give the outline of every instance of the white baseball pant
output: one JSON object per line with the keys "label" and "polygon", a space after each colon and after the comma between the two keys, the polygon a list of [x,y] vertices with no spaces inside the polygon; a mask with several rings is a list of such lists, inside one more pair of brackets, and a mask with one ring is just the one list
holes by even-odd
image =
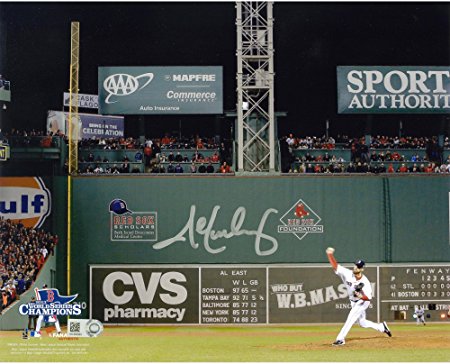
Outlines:
{"label": "white baseball pant", "polygon": [[[42,323],[44,320],[44,316],[42,315],[40,315],[37,320],[37,322],[35,330],[36,332],[40,332],[41,327]],[[50,322],[54,322],[56,329],[58,333],[61,332],[60,323],[59,325],[59,321],[55,316],[55,318],[49,321]]]}
{"label": "white baseball pant", "polygon": [[366,328],[371,328],[376,330],[380,332],[384,332],[384,327],[382,323],[375,323],[366,319],[366,311],[370,304],[370,301],[360,300],[356,302],[351,301],[351,305],[352,307],[348,315],[347,319],[338,335],[336,339],[337,340],[345,341],[345,338],[353,325],[357,320],[361,327]]}

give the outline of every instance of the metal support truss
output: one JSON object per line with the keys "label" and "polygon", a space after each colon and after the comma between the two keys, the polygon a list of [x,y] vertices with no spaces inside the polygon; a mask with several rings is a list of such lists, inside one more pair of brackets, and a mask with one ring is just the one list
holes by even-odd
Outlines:
{"label": "metal support truss", "polygon": [[275,141],[274,84],[273,13],[273,3],[262,1],[245,1],[236,3],[237,15],[237,92],[238,96],[237,109],[238,127],[237,134],[238,144],[237,153],[238,159],[237,163],[238,171],[261,172],[275,172]]}
{"label": "metal support truss", "polygon": [[78,150],[79,128],[78,100],[79,68],[79,22],[71,22],[71,53],[70,76],[69,105],[69,120],[68,124],[69,130],[68,134],[69,150],[69,161],[68,166],[70,175],[77,174],[78,168]]}

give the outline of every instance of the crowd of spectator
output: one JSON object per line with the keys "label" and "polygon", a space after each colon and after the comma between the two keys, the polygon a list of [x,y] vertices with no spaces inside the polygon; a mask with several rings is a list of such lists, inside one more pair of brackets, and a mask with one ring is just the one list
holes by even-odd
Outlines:
{"label": "crowd of spectator", "polygon": [[201,173],[199,174],[206,173],[206,174],[213,173],[232,173],[232,169],[224,160],[217,169],[211,161],[207,162],[198,162],[192,161],[189,166],[188,170],[186,172],[181,163],[174,163],[170,162],[166,165],[161,163],[153,165],[153,166],[150,172],[155,174],[156,173]]}
{"label": "crowd of spectator", "polygon": [[59,146],[59,140],[58,135],[54,135],[53,133],[45,133],[42,131],[34,129],[28,130],[19,130],[14,128],[9,132],[0,132],[0,141],[10,144],[11,147],[41,147],[46,148]]}
{"label": "crowd of spectator", "polygon": [[[335,136],[311,136],[297,137],[292,133],[282,139],[282,168],[284,172],[307,169],[309,163],[317,172],[326,173],[354,169],[379,173],[385,169],[399,171],[398,162],[407,162],[405,166],[412,171],[428,171],[431,165],[433,171],[441,173],[444,169],[443,149],[450,149],[450,140],[447,136],[439,146],[438,137],[389,136],[381,135],[371,136],[367,141],[367,136],[353,137],[343,134]],[[151,173],[204,173],[220,173],[224,170],[229,171],[232,163],[230,149],[225,147],[217,137],[202,137],[196,134],[189,137],[166,134],[159,138],[135,138],[131,137],[111,138],[103,138],[95,137],[79,141],[79,174],[113,174],[146,172]],[[17,137],[21,146],[34,146],[49,147],[55,145],[55,136],[62,136],[62,134],[45,133],[38,130],[20,130],[12,129],[10,133],[3,133],[5,139]],[[95,155],[95,149],[137,151],[133,156],[110,160],[106,157]],[[306,155],[297,159],[293,155],[294,150],[319,149],[328,151],[319,156]],[[349,162],[333,153],[335,149],[348,149],[352,153]],[[411,157],[406,158],[401,150],[424,150],[426,154],[416,153]],[[219,151],[211,156],[203,156],[203,149],[215,149]],[[91,154],[86,157],[82,150],[90,150]],[[185,151],[196,151],[190,155]],[[418,164],[416,169],[410,162]],[[390,169],[389,162],[395,162]],[[288,152],[283,151],[286,144]],[[227,167],[222,166],[225,161]],[[185,166],[189,162],[189,169]],[[324,162],[329,162],[327,167]],[[360,169],[357,163],[361,163]],[[209,172],[214,168],[215,172]]]}
{"label": "crowd of spectator", "polygon": [[[286,142],[291,150],[302,149],[326,149],[331,150],[337,148],[351,149],[353,145],[361,144],[362,145],[366,145],[365,136],[357,137],[350,137],[347,135],[338,134],[335,138],[331,136],[315,136],[295,137],[293,133],[290,133],[287,137],[283,138]],[[391,136],[377,135],[375,136],[371,136],[368,147],[372,149],[426,149],[429,144],[434,142],[437,143],[437,136],[429,137],[397,136]],[[446,148],[450,148],[450,140],[446,136],[443,147]]]}
{"label": "crowd of spectator", "polygon": [[84,149],[89,148],[112,149],[112,150],[123,149],[142,149],[146,147],[153,148],[158,147],[162,149],[217,149],[221,146],[216,137],[204,137],[197,135],[193,135],[189,137],[182,136],[177,137],[166,134],[161,138],[144,138],[145,142],[139,138],[127,137],[115,138],[99,138],[95,137],[83,139],[79,142],[79,147]]}
{"label": "crowd of spectator", "polygon": [[38,130],[34,129],[29,130],[23,129],[21,130],[13,128],[8,132],[9,131],[3,131],[3,133],[4,137],[8,138],[13,137],[25,137],[40,136],[44,136],[48,134],[42,130]]}
{"label": "crowd of spectator", "polygon": [[124,137],[118,138],[101,138],[93,137],[91,138],[81,139],[78,144],[79,150],[88,149],[98,149],[109,150],[132,149],[139,149],[143,147],[139,139],[131,137],[125,138]]}
{"label": "crowd of spectator", "polygon": [[443,163],[439,165],[433,162],[423,163],[402,163],[398,164],[390,163],[375,163],[359,162],[355,163],[351,162],[347,163],[336,162],[332,162],[328,164],[306,163],[302,163],[295,166],[289,170],[289,173],[323,173],[327,174],[342,173],[371,173],[375,174],[384,173],[450,173],[450,159],[447,163]]}
{"label": "crowd of spectator", "polygon": [[104,164],[90,164],[85,168],[80,169],[80,173],[87,174],[112,174],[135,173],[141,173],[141,169],[135,166],[131,168],[129,162],[124,162],[120,164],[115,163],[103,165]]}
{"label": "crowd of spectator", "polygon": [[191,158],[188,157],[187,152],[182,155],[179,151],[175,153],[171,151],[167,154],[163,151],[159,156],[159,162],[165,163],[166,162],[170,162],[185,163],[189,162],[200,163],[209,163],[207,162],[218,163],[220,160],[219,152],[215,151],[210,157],[204,156],[202,152],[196,149],[192,154]]}
{"label": "crowd of spectator", "polygon": [[[378,152],[374,150],[361,162],[390,162],[388,161],[397,162],[428,162],[429,158],[425,155],[421,155],[421,153],[415,153],[409,158],[395,150],[391,151],[390,150]],[[348,162],[341,156],[338,157],[334,154],[326,152],[323,154],[313,155],[309,152],[306,152],[304,155],[295,157],[295,162]],[[351,162],[359,162],[356,158],[351,158]]]}
{"label": "crowd of spectator", "polygon": [[[296,137],[291,132],[285,139],[286,142],[291,150],[298,149],[330,149],[328,150],[334,149],[336,144],[336,140],[332,137],[323,136],[321,137],[312,136],[312,137],[308,136],[304,137]],[[340,143],[345,143],[344,139],[345,137],[341,138],[341,136],[339,136]]]}
{"label": "crowd of spectator", "polygon": [[170,149],[217,149],[220,147],[220,143],[217,137],[201,137],[197,135],[188,137],[181,136],[177,138],[173,136],[166,135],[160,140],[161,148]]}
{"label": "crowd of spectator", "polygon": [[8,219],[0,219],[0,288],[2,295],[1,308],[0,312],[13,302],[18,299],[22,293],[29,289],[35,280],[38,273],[49,256],[54,254],[54,249],[58,242],[58,236],[45,231],[41,229],[34,229],[25,227],[21,222],[15,223]]}
{"label": "crowd of spectator", "polygon": [[143,154],[139,149],[134,155],[132,162],[126,153],[123,157],[119,162],[118,160],[110,161],[106,155],[102,157],[99,155],[95,156],[91,150],[85,158],[82,154],[79,160],[80,173],[91,174],[109,174],[132,173],[140,173],[141,169],[134,163],[142,163],[143,158]]}
{"label": "crowd of spectator", "polygon": [[[450,147],[450,141],[448,137],[444,140],[443,146],[439,145],[438,136],[424,137],[398,136],[390,137],[377,135],[371,137],[369,141],[364,137],[357,137],[351,138],[345,135],[339,135],[335,138],[329,137],[303,137],[297,138],[290,134],[281,140],[281,144],[283,172],[296,173],[450,173],[449,161],[443,161],[443,149]],[[317,149],[328,150],[319,155],[308,152],[298,157],[294,157],[294,150]],[[342,156],[336,156],[332,151],[337,148],[350,151],[350,160],[346,161]],[[408,153],[408,157],[402,152],[406,150],[417,149],[418,153]]]}
{"label": "crowd of spectator", "polygon": [[[126,138],[93,138],[81,140],[79,144],[79,173],[88,174],[112,174],[148,172],[153,173],[230,173],[230,154],[224,143],[218,143],[216,138],[207,138],[196,136],[176,138],[167,134],[163,137],[155,139],[147,138],[143,140],[130,137]],[[126,154],[119,160],[109,160],[104,153],[102,158],[95,152],[100,149],[105,150],[131,150],[136,151],[131,161]],[[216,149],[212,154],[207,155],[201,151],[207,149],[211,150]],[[188,171],[183,165],[187,163],[191,163]],[[85,156],[83,152],[89,150],[89,154]]]}
{"label": "crowd of spectator", "polygon": [[370,148],[387,149],[426,149],[429,144],[433,142],[437,142],[437,137],[434,136],[430,138],[428,137],[397,136],[393,137],[383,136],[378,135],[375,137],[373,136],[371,137]]}

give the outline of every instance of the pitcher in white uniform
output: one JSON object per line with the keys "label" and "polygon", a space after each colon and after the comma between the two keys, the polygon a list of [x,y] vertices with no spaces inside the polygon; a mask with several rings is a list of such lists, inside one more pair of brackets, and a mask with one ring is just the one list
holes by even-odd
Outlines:
{"label": "pitcher in white uniform", "polygon": [[337,263],[334,257],[334,248],[328,247],[326,251],[328,259],[336,274],[341,278],[347,289],[349,299],[352,307],[344,324],[335,341],[332,345],[335,346],[340,346],[345,345],[345,339],[352,326],[356,321],[362,328],[370,328],[386,334],[391,338],[392,335],[386,323],[387,322],[375,323],[366,319],[366,311],[373,296],[371,284],[367,277],[362,274],[365,262],[361,260],[357,260],[352,270],[346,268]]}

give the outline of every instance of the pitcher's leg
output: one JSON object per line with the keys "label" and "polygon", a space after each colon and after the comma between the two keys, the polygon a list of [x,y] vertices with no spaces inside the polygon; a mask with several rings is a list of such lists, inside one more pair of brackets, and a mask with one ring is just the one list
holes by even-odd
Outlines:
{"label": "pitcher's leg", "polygon": [[[359,317],[359,318],[358,322],[361,327],[366,328],[371,328],[380,332],[384,332],[384,327],[382,323],[376,323],[366,319],[366,309],[364,309],[364,310]],[[370,304],[371,303],[367,303],[367,308]]]}
{"label": "pitcher's leg", "polygon": [[360,311],[361,307],[359,305],[355,304],[352,303],[352,308],[349,313],[347,319],[338,335],[336,339],[336,341],[345,341],[345,338],[353,325],[358,319],[361,313]]}

